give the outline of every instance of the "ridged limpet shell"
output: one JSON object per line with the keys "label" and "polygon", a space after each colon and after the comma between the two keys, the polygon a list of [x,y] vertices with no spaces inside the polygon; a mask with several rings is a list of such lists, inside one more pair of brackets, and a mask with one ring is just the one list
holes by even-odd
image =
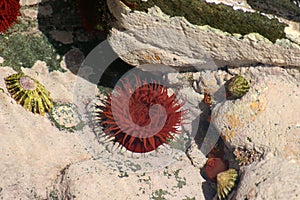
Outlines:
{"label": "ridged limpet shell", "polygon": [[14,74],[9,76],[5,78],[6,88],[7,86],[8,91],[18,104],[22,105],[27,111],[31,111],[35,114],[37,113],[42,115],[46,112],[50,111],[53,105],[52,100],[50,97],[50,93],[45,89],[45,87],[36,80],[28,76],[21,72],[21,73]]}

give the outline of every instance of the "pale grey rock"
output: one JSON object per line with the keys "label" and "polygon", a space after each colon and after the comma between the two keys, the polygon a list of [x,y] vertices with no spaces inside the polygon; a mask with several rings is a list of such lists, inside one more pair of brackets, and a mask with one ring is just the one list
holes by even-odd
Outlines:
{"label": "pale grey rock", "polygon": [[[186,157],[182,157],[181,159],[169,166],[151,171],[130,172],[117,170],[108,167],[99,160],[92,160],[74,164],[65,169],[63,175],[57,179],[57,188],[59,199],[64,199],[68,197],[71,199],[87,199],[91,200],[106,199],[111,199],[115,200],[122,199],[148,199],[163,198],[173,200],[189,198],[195,198],[201,200],[205,199],[202,189],[202,184],[204,180],[201,176],[198,169],[194,168]],[[145,159],[142,155],[139,159]]]}
{"label": "pale grey rock", "polygon": [[250,12],[254,12],[255,10],[252,9],[248,4],[246,0],[206,0],[206,2],[211,3],[221,4],[220,3],[227,5],[232,6],[234,10],[238,10],[237,9]]}
{"label": "pale grey rock", "polygon": [[54,30],[52,31],[50,31],[51,37],[55,40],[63,43],[64,44],[71,44],[73,41],[73,33],[68,31],[64,31]]}
{"label": "pale grey rock", "polygon": [[246,167],[242,168],[241,173],[241,181],[238,187],[236,199],[288,199],[295,200],[299,199],[300,194],[300,190],[298,186],[300,185],[300,181],[299,177],[300,171],[300,166],[293,160],[288,160],[283,157],[275,157],[271,155],[267,155],[265,159],[258,163],[254,163]]}
{"label": "pale grey rock", "polygon": [[258,67],[252,68],[244,74],[246,79],[250,81],[251,88],[248,93],[240,99],[232,101],[224,101],[219,103],[213,108],[212,121],[218,129],[220,134],[229,148],[244,147],[251,149],[254,147],[261,149],[265,152],[270,152],[275,155],[280,155],[290,159],[295,159],[300,164],[299,144],[300,140],[299,131],[300,113],[295,111],[300,110],[300,98],[299,81],[287,73],[284,69],[276,67],[270,68],[262,68]]}
{"label": "pale grey rock", "polygon": [[[232,35],[214,28],[207,26],[196,26],[191,24],[182,17],[171,17],[165,14],[157,7],[153,7],[148,10],[148,13],[136,11],[130,12],[130,9],[117,0],[108,1],[109,8],[117,19],[117,26],[111,30],[111,33],[108,39],[110,44],[116,53],[125,61],[136,66],[147,63],[151,63],[162,64],[171,66],[188,67],[193,66],[197,69],[216,69],[216,66],[224,66],[226,65],[239,66],[250,64],[261,63],[273,65],[290,66],[299,66],[300,61],[299,57],[300,51],[299,45],[286,39],[277,40],[275,44],[257,33],[251,33],[241,38],[236,35]],[[290,25],[295,33],[299,34],[293,25]],[[272,48],[272,53],[269,52]]]}
{"label": "pale grey rock", "polygon": [[37,11],[33,9],[29,8],[27,9],[25,9],[22,11],[24,15],[32,19],[36,19],[37,15]]}
{"label": "pale grey rock", "polygon": [[182,110],[186,110],[184,117],[183,115],[184,120],[182,125],[184,130],[188,132],[190,138],[194,138],[194,135],[195,137],[198,126],[197,125],[195,126],[199,120],[198,118],[201,113],[202,113],[201,109],[199,109],[199,105],[202,99],[203,99],[203,95],[200,94],[194,91],[192,87],[190,87],[190,82],[192,77],[192,73],[172,73],[167,75],[167,79],[169,84],[170,84],[170,87],[174,87],[174,90],[176,90],[177,97],[182,101],[180,102],[184,102]]}
{"label": "pale grey rock", "polygon": [[206,163],[207,159],[203,153],[201,152],[199,146],[194,142],[196,141],[191,141],[191,145],[188,148],[186,152],[186,153],[188,157],[191,161],[192,165],[199,169],[203,168]]}
{"label": "pale grey rock", "polygon": [[212,102],[213,106],[216,102],[219,102],[225,100],[225,89],[223,86],[227,80],[228,81],[231,77],[232,79],[232,75],[227,73],[227,72],[220,70],[203,70],[203,71],[195,73],[194,76],[195,77],[193,87],[195,91],[201,94],[210,94],[212,98]]}
{"label": "pale grey rock", "polygon": [[[1,186],[0,199],[18,199],[31,200],[36,198],[47,199],[47,194],[51,189],[54,182],[62,169],[67,165],[81,161],[90,159],[91,155],[86,150],[85,146],[77,135],[58,130],[51,122],[46,115],[42,116],[26,111],[22,106],[18,105],[8,92],[3,78],[15,73],[10,67],[2,67],[0,70],[0,86],[3,90],[0,94],[1,101],[0,108],[1,128],[0,151],[1,155],[0,162],[0,167],[1,171],[0,176],[1,181],[0,188]],[[65,88],[72,87],[77,78],[70,72],[63,73],[57,71],[50,73],[44,62],[37,62],[32,69],[22,69],[24,73],[37,79],[51,92],[51,96],[56,102],[60,98],[67,102],[72,102],[73,96],[71,91]]]}
{"label": "pale grey rock", "polygon": [[23,6],[30,6],[35,5],[41,2],[43,0],[20,0],[20,5]]}

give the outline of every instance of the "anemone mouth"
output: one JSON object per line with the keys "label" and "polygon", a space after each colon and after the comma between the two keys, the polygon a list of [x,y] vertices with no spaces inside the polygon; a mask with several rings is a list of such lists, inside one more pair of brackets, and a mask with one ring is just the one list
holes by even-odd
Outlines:
{"label": "anemone mouth", "polygon": [[[115,94],[111,94],[106,100],[102,111],[97,114],[101,120],[100,124],[103,128],[104,133],[109,137],[112,138],[114,143],[118,143],[123,147],[132,152],[137,153],[142,153],[151,152],[174,138],[174,134],[179,134],[178,127],[181,123],[183,112],[181,108],[183,104],[180,104],[176,98],[175,94],[169,96],[168,91],[166,87],[154,82],[150,83],[145,83],[141,86],[136,87],[131,84],[128,79],[122,81],[121,87],[117,87],[115,90]],[[136,76],[136,85],[141,85],[141,80]]]}
{"label": "anemone mouth", "polygon": [[50,97],[50,93],[46,90],[44,86],[42,85],[36,80],[30,77],[25,75],[22,73],[18,73],[9,76],[5,78],[5,80],[6,86],[8,91],[18,104],[22,105],[27,111],[31,111],[35,114],[37,113],[42,115],[46,112],[50,111],[53,105],[52,100]]}
{"label": "anemone mouth", "polygon": [[17,23],[17,17],[21,15],[20,11],[20,5],[18,0],[1,0],[0,3],[0,33],[5,33],[8,28],[12,26],[16,21]]}

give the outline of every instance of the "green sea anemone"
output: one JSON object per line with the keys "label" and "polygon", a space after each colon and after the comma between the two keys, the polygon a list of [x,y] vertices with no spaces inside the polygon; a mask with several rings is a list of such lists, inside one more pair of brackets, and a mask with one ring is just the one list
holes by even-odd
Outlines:
{"label": "green sea anemone", "polygon": [[229,169],[229,170],[222,172],[217,175],[217,193],[218,197],[220,200],[225,199],[235,185],[235,183],[238,177],[238,174],[236,170],[234,169]]}
{"label": "green sea anemone", "polygon": [[22,105],[25,109],[34,113],[34,114],[38,113],[39,114],[44,115],[45,112],[49,112],[53,106],[52,101],[50,97],[50,93],[46,90],[44,86],[42,85],[36,80],[28,76],[21,72],[21,73],[14,74],[9,76],[5,78],[5,82],[8,90],[11,95],[16,101],[18,104]]}
{"label": "green sea anemone", "polygon": [[61,130],[66,130],[71,132],[81,129],[83,126],[83,122],[81,118],[81,116],[76,105],[75,104],[67,103],[65,104],[54,104],[54,105],[50,113],[49,114],[50,120],[53,121],[56,126]]}
{"label": "green sea anemone", "polygon": [[227,99],[236,99],[240,98],[246,94],[249,90],[250,86],[248,82],[243,76],[237,75],[226,82],[225,86]]}

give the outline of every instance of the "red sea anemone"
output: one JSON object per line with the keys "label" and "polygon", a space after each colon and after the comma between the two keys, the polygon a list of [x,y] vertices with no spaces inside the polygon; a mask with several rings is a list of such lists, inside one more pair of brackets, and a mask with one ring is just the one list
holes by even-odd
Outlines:
{"label": "red sea anemone", "polygon": [[18,0],[1,0],[0,3],[0,33],[5,33],[7,29],[13,25],[13,23],[17,22],[17,17],[21,15],[19,11],[20,9],[20,5]]}
{"label": "red sea anemone", "polygon": [[174,138],[173,134],[178,134],[178,127],[182,119],[183,110],[181,109],[183,104],[176,98],[175,94],[168,95],[168,89],[160,84],[153,81],[151,83],[143,82],[137,77],[135,77],[135,84],[130,83],[129,79],[124,79],[121,81],[121,85],[116,87],[114,92],[106,99],[103,111],[99,113],[101,120],[101,124],[104,128],[104,133],[113,139],[114,143],[118,143],[131,152],[140,153],[144,153],[152,151],[163,144],[167,144],[169,140]]}
{"label": "red sea anemone", "polygon": [[228,168],[228,163],[222,159],[220,158],[209,158],[206,164],[205,169],[206,176],[212,181],[216,181],[217,175],[222,172],[227,170]]}

